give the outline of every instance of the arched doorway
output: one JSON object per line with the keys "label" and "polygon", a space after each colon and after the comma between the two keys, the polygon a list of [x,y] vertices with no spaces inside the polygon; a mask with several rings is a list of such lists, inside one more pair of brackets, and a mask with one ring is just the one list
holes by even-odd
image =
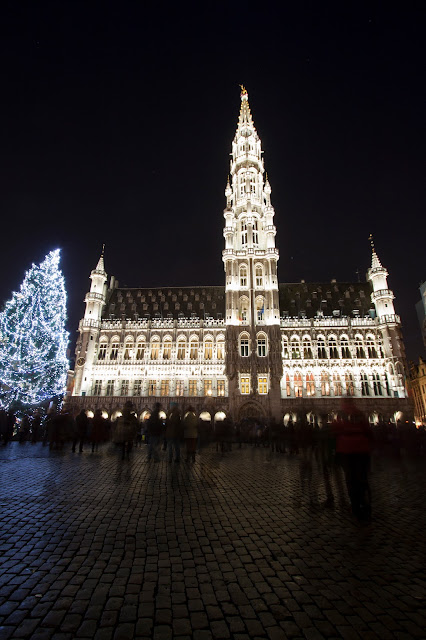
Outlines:
{"label": "arched doorway", "polygon": [[240,407],[238,411],[238,420],[259,420],[264,421],[265,417],[265,412],[262,406],[254,402],[247,402]]}

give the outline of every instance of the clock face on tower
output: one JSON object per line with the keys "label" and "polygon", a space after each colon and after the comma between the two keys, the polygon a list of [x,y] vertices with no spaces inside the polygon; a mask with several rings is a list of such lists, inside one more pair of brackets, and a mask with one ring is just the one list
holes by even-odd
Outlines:
{"label": "clock face on tower", "polygon": [[76,364],[79,366],[83,366],[85,362],[85,358],[83,357],[79,357],[77,360]]}

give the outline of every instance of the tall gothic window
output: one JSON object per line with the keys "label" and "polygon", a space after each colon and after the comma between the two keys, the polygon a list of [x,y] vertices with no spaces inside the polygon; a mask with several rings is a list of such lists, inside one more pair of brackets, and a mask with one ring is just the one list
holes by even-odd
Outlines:
{"label": "tall gothic window", "polygon": [[302,397],[303,395],[303,386],[302,377],[301,373],[295,373],[294,376],[294,387],[295,397]]}
{"label": "tall gothic window", "polygon": [[257,322],[263,322],[264,318],[264,299],[259,297],[256,301],[256,308]]}
{"label": "tall gothic window", "polygon": [[375,395],[377,396],[381,396],[383,395],[382,391],[382,387],[381,383],[380,376],[378,373],[373,373],[372,379],[373,383],[373,390]]}
{"label": "tall gothic window", "polygon": [[137,343],[137,346],[136,359],[139,360],[143,359],[145,354],[145,342],[141,341]]}
{"label": "tall gothic window", "polygon": [[374,339],[370,336],[367,339],[366,344],[368,356],[370,358],[376,358],[378,357]]}
{"label": "tall gothic window", "polygon": [[361,373],[361,392],[362,396],[369,396],[370,394],[370,389],[368,381],[368,377],[366,373]]}
{"label": "tall gothic window", "polygon": [[242,265],[240,269],[240,287],[247,287],[247,267],[244,265]]}
{"label": "tall gothic window", "polygon": [[128,396],[129,394],[129,380],[122,380],[121,382],[121,386],[120,395],[123,396]]}
{"label": "tall gothic window", "polygon": [[155,360],[159,358],[159,349],[160,345],[158,340],[156,340],[152,342],[151,347],[151,360]]}
{"label": "tall gothic window", "polygon": [[184,394],[184,381],[182,380],[177,380],[176,382],[175,395],[178,396],[183,396]]}
{"label": "tall gothic window", "polygon": [[205,342],[204,351],[204,358],[207,360],[212,360],[213,356],[213,344],[211,340],[209,340]]}
{"label": "tall gothic window", "polygon": [[241,377],[241,393],[244,394],[249,394],[250,392],[250,378],[248,377]]}
{"label": "tall gothic window", "polygon": [[194,360],[198,359],[198,342],[193,340],[190,344],[190,359]]}
{"label": "tall gothic window", "polygon": [[197,394],[197,380],[193,379],[191,380],[189,380],[189,396],[196,396]]}
{"label": "tall gothic window", "polygon": [[119,342],[114,342],[111,346],[110,360],[116,360],[118,357]]}
{"label": "tall gothic window", "polygon": [[365,357],[365,353],[362,339],[360,336],[356,336],[355,342],[356,356],[357,358],[364,359]]}
{"label": "tall gothic window", "polygon": [[335,372],[334,374],[333,372],[333,377],[334,395],[337,396],[341,396],[343,393],[341,380],[339,374]]}
{"label": "tall gothic window", "polygon": [[212,381],[211,379],[209,380],[204,380],[204,396],[211,396],[212,394]]}
{"label": "tall gothic window", "polygon": [[291,358],[294,359],[299,359],[300,357],[300,347],[299,338],[295,337],[293,337],[290,342],[291,350]]}
{"label": "tall gothic window", "polygon": [[161,380],[160,395],[163,396],[169,396],[169,380],[163,380],[165,379]]}
{"label": "tall gothic window", "polygon": [[256,268],[255,274],[256,276],[256,287],[261,288],[263,287],[263,269],[259,264]]}
{"label": "tall gothic window", "polygon": [[140,396],[141,394],[142,384],[142,380],[138,379],[136,380],[134,380],[133,387],[133,395],[136,396]]}
{"label": "tall gothic window", "polygon": [[325,345],[325,341],[323,337],[319,337],[317,342],[318,356],[319,359],[323,359],[327,358],[326,350]]}
{"label": "tall gothic window", "polygon": [[349,396],[354,396],[354,385],[353,374],[349,372],[346,372],[345,374],[346,394]]}
{"label": "tall gothic window", "polygon": [[282,345],[283,351],[283,358],[287,358],[286,359],[289,357],[288,342],[287,338],[285,336],[283,339],[283,347]]}
{"label": "tall gothic window", "polygon": [[312,373],[307,373],[306,376],[306,384],[307,396],[310,397],[315,396],[315,384],[314,377]]}
{"label": "tall gothic window", "polygon": [[131,359],[131,358],[133,354],[133,343],[129,341],[125,343],[124,359],[127,360]]}
{"label": "tall gothic window", "polygon": [[217,343],[217,359],[221,360],[222,359],[224,358],[224,342],[223,340],[219,340]]}
{"label": "tall gothic window", "polygon": [[99,360],[103,360],[106,358],[107,344],[106,342],[101,342],[99,348],[98,358]]}
{"label": "tall gothic window", "polygon": [[328,372],[323,371],[321,374],[321,395],[324,396],[329,396],[330,394],[330,381]]}
{"label": "tall gothic window", "polygon": [[290,397],[291,395],[291,390],[290,377],[288,373],[286,375],[286,393],[287,397]]}
{"label": "tall gothic window", "polygon": [[156,380],[149,380],[148,385],[148,395],[151,396],[155,396],[156,394]]}
{"label": "tall gothic window", "polygon": [[258,222],[256,218],[253,223],[253,244],[254,246],[258,246],[259,241]]}
{"label": "tall gothic window", "polygon": [[332,336],[329,340],[329,350],[330,358],[335,359],[339,358],[338,357],[337,343],[335,338],[333,337]]}
{"label": "tall gothic window", "polygon": [[303,357],[306,359],[312,359],[312,352],[311,343],[309,339],[310,338],[305,337],[302,342],[303,348]]}
{"label": "tall gothic window", "polygon": [[245,337],[244,337],[240,339],[240,355],[243,357],[248,357],[249,355],[249,339]]}
{"label": "tall gothic window", "polygon": [[265,357],[267,348],[266,338],[267,337],[261,336],[257,338],[257,355],[260,357]]}
{"label": "tall gothic window", "polygon": [[225,396],[225,380],[222,379],[217,381],[217,395],[222,397]]}
{"label": "tall gothic window", "polygon": [[107,381],[106,394],[108,396],[113,396],[114,394],[114,380],[109,380]]}
{"label": "tall gothic window", "polygon": [[171,358],[171,349],[172,345],[170,340],[165,340],[163,344],[163,359],[170,360]]}
{"label": "tall gothic window", "polygon": [[102,387],[102,380],[95,380],[93,395],[95,396],[99,396],[101,395]]}
{"label": "tall gothic window", "polygon": [[243,220],[241,224],[241,243],[244,248],[247,244],[248,235],[247,224],[246,220]]}
{"label": "tall gothic window", "polygon": [[351,356],[350,352],[348,339],[346,337],[342,337],[340,341],[341,350],[341,354],[342,358],[347,359],[349,359]]}
{"label": "tall gothic window", "polygon": [[268,392],[268,386],[267,377],[262,376],[258,378],[258,393],[262,395],[267,394]]}
{"label": "tall gothic window", "polygon": [[177,358],[178,360],[182,360],[185,359],[186,344],[184,340],[180,340],[178,341],[177,350]]}

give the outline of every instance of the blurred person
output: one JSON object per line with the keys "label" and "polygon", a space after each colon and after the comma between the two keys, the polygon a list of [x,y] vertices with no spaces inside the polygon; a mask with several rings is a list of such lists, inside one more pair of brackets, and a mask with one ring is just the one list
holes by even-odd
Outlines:
{"label": "blurred person", "polygon": [[156,402],[152,413],[147,422],[147,431],[149,439],[148,444],[148,460],[154,459],[155,463],[160,460],[159,451],[164,427],[162,419],[160,417],[160,411],[161,407],[160,403]]}
{"label": "blurred person", "polygon": [[174,460],[176,463],[180,463],[180,447],[182,435],[181,415],[177,403],[173,402],[166,422],[165,437],[167,441],[168,461],[170,464],[172,461],[174,451]]}
{"label": "blurred person", "polygon": [[120,444],[122,448],[122,460],[130,458],[130,454],[132,450],[134,442],[137,436],[138,428],[138,421],[134,411],[133,405],[131,401],[127,401],[124,406],[122,415],[117,419],[116,430],[116,435],[115,439],[116,443]]}
{"label": "blurred person", "polygon": [[357,409],[352,399],[348,398],[342,402],[343,417],[332,423],[331,428],[336,438],[336,452],[339,461],[344,471],[347,489],[351,504],[353,514],[360,521],[368,522],[371,518],[371,496],[368,478],[370,467],[370,455],[372,436],[371,428],[363,413]]}
{"label": "blurred person", "polygon": [[84,443],[88,435],[89,429],[89,419],[84,409],[82,409],[75,419],[75,429],[72,447],[72,452],[75,452],[77,443],[79,443],[79,452],[82,453]]}
{"label": "blurred person", "polygon": [[195,462],[196,448],[197,439],[198,433],[198,420],[195,414],[195,412],[192,406],[189,406],[187,411],[183,420],[184,433],[184,437],[186,445],[186,458],[187,462],[190,461]]}

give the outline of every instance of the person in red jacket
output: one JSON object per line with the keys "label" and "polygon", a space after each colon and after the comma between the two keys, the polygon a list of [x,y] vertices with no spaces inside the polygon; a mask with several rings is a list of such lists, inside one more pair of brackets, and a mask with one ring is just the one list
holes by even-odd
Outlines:
{"label": "person in red jacket", "polygon": [[332,424],[332,430],[336,437],[336,453],[344,471],[347,488],[353,513],[358,520],[368,522],[371,518],[371,494],[368,479],[370,467],[370,456],[372,433],[369,423],[362,412],[357,409],[352,399],[345,399],[342,407],[344,415]]}

